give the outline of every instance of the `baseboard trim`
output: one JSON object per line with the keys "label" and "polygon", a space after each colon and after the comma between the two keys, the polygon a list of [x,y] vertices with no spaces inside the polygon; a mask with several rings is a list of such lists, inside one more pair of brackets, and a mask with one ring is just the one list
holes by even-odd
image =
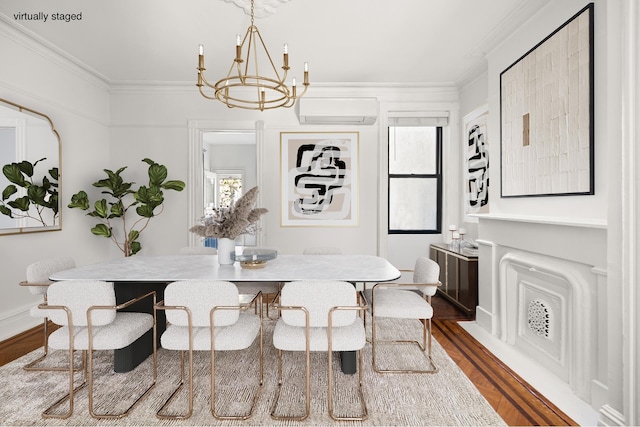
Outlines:
{"label": "baseboard trim", "polygon": [[[8,363],[37,348],[42,346],[43,340],[44,326],[42,322],[40,324],[6,339],[0,342],[0,366]],[[49,320],[48,325],[49,332],[52,332],[59,327]]]}
{"label": "baseboard trim", "polygon": [[[24,340],[26,340],[33,336],[37,334],[43,334],[43,324],[38,325],[2,341],[0,341],[0,351],[6,350],[8,348],[14,346]],[[49,322],[51,326],[54,323]]]}

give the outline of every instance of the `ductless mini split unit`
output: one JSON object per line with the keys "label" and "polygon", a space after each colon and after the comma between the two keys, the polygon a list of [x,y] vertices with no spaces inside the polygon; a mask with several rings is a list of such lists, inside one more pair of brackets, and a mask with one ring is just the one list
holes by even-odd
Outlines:
{"label": "ductless mini split unit", "polygon": [[362,98],[303,98],[298,100],[296,108],[298,115],[300,124],[325,124],[362,125],[370,125],[375,123],[378,115],[378,103],[377,99],[372,97]]}

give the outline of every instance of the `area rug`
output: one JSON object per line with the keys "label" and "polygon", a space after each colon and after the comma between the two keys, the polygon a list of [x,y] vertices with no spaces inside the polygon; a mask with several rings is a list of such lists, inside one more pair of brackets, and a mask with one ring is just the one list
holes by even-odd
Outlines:
{"label": "area rug", "polygon": [[[277,385],[277,351],[272,347],[271,336],[275,320],[264,320],[264,384],[252,418],[244,421],[218,421],[210,414],[209,357],[207,352],[196,352],[194,358],[195,393],[193,414],[189,419],[181,421],[159,419],[154,415],[179,381],[180,353],[161,349],[158,353],[158,382],[151,394],[126,418],[115,420],[98,420],[89,416],[86,388],[76,395],[73,415],[65,420],[41,418],[42,411],[64,394],[68,385],[68,374],[53,372],[26,372],[21,367],[41,354],[41,348],[0,368],[0,425],[50,425],[132,425],[141,426],[164,425],[172,426],[263,425],[314,425],[455,426],[491,426],[506,425],[485,399],[437,342],[433,341],[433,355],[440,372],[433,374],[376,374],[371,367],[371,344],[365,346],[363,372],[364,394],[369,414],[368,420],[360,422],[335,422],[329,417],[327,407],[327,353],[313,353],[311,359],[311,415],[302,422],[275,421],[269,416]],[[220,352],[216,358],[217,408],[221,411],[242,411],[249,407],[256,381],[253,375],[257,370],[257,346],[255,342],[253,347],[243,352]],[[126,401],[149,383],[153,369],[153,357],[149,358],[134,370],[124,374],[115,374],[112,369],[113,359],[111,352],[100,351],[94,354],[94,366],[96,373],[96,409],[109,411],[120,406],[126,407],[133,400]],[[303,411],[303,353],[284,353],[284,383],[278,411],[295,414]],[[340,372],[339,357],[334,357],[335,381],[334,410],[339,414],[358,410],[357,375],[345,375]],[[399,367],[404,364],[426,364],[424,356],[406,345],[398,347],[383,346],[377,358],[383,367]],[[420,338],[420,325],[414,321],[386,319],[379,329],[397,337]],[[174,402],[173,411],[184,411],[187,406],[186,393],[181,393]],[[51,363],[63,363],[66,357],[65,352],[56,351],[52,355]]]}

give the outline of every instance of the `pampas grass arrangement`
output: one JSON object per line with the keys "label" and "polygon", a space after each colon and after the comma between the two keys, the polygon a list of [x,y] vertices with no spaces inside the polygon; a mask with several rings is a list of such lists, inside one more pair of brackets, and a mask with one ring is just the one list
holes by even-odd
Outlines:
{"label": "pampas grass arrangement", "polygon": [[258,193],[258,186],[251,189],[243,195],[234,203],[228,208],[214,209],[212,214],[201,217],[201,224],[191,227],[189,231],[203,237],[227,238],[235,240],[239,236],[243,234],[255,234],[258,228],[257,222],[262,215],[269,211],[264,208],[254,208]]}

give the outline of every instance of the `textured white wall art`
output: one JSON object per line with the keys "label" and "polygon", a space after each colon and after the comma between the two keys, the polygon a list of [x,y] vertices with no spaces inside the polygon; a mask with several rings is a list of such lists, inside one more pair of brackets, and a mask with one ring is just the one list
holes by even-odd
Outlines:
{"label": "textured white wall art", "polygon": [[594,186],[593,155],[593,3],[589,5],[500,74],[501,101],[501,197],[568,195],[593,194]]}

